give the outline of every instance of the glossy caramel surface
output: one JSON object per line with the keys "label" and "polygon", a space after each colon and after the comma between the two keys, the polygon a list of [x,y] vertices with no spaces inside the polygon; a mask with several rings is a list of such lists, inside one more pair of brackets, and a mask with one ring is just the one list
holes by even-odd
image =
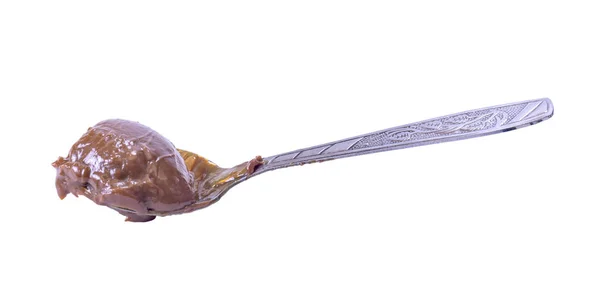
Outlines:
{"label": "glossy caramel surface", "polygon": [[92,127],[74,144],[65,158],[61,157],[52,164],[56,169],[56,186],[58,195],[62,199],[70,193],[76,196],[83,195],[99,205],[107,206],[126,216],[129,221],[148,221],[160,216],[190,212],[207,206],[217,201],[226,190],[252,172],[255,166],[261,163],[259,157],[230,169],[224,169],[202,157],[190,152],[178,149],[167,139],[152,129],[136,122],[115,119],[103,121]]}

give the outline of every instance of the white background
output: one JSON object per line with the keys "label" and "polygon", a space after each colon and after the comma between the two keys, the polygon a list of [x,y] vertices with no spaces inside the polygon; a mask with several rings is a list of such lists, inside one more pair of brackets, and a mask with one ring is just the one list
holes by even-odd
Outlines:
{"label": "white background", "polygon": [[[597,115],[600,83],[599,10],[589,1],[504,1],[493,5],[464,1],[401,3],[397,1],[116,1],[3,1],[0,5],[0,106],[2,137],[2,212],[0,220],[0,301],[567,301],[600,301],[600,212],[598,185]],[[557,110],[554,118],[539,125],[496,136],[372,155],[270,172],[235,187],[215,206],[191,214],[162,218],[149,223],[124,223],[123,217],[84,198],[58,199],[54,186],[55,171],[49,164],[67,151],[85,130],[100,120],[117,117],[139,121],[162,133],[179,147],[192,150],[223,166],[232,166],[259,154],[266,156],[454,112],[541,97],[551,97]]]}

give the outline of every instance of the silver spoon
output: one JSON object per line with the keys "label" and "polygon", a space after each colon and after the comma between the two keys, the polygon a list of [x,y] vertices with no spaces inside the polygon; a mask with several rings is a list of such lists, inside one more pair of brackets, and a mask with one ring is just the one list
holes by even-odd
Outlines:
{"label": "silver spoon", "polygon": [[426,145],[472,138],[505,132],[536,124],[553,116],[554,110],[551,100],[545,98],[520,102],[467,111],[374,132],[329,143],[306,148],[264,158],[256,168],[246,168],[245,163],[229,169],[220,169],[201,184],[202,189],[199,201],[178,211],[167,213],[151,212],[147,214],[160,216],[194,211],[205,207],[216,202],[230,189],[237,184],[250,178],[272,170],[347,157]]}

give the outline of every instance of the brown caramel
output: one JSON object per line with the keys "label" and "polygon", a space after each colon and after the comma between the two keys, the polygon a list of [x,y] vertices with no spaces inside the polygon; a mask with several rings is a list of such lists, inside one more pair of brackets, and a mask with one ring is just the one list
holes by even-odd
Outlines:
{"label": "brown caramel", "polygon": [[177,149],[170,141],[155,131],[139,123],[125,120],[105,120],[92,127],[73,145],[66,158],[61,157],[52,164],[56,169],[56,186],[59,197],[63,199],[70,193],[76,196],[82,195],[92,200],[99,205],[107,206],[126,216],[128,221],[144,222],[152,220],[156,217],[189,212],[203,208],[215,203],[226,190],[254,172],[255,168],[263,162],[259,156],[252,160],[229,169],[221,168],[208,160],[191,152]]}

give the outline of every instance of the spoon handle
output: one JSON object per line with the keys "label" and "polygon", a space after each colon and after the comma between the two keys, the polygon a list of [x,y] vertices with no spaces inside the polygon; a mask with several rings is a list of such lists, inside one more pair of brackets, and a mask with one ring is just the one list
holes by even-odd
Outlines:
{"label": "spoon handle", "polygon": [[538,123],[552,117],[554,110],[551,100],[546,98],[520,102],[467,111],[410,124],[382,130],[358,136],[264,158],[264,164],[257,168],[253,176],[270,170],[347,157],[432,144],[484,136],[513,130]]}

